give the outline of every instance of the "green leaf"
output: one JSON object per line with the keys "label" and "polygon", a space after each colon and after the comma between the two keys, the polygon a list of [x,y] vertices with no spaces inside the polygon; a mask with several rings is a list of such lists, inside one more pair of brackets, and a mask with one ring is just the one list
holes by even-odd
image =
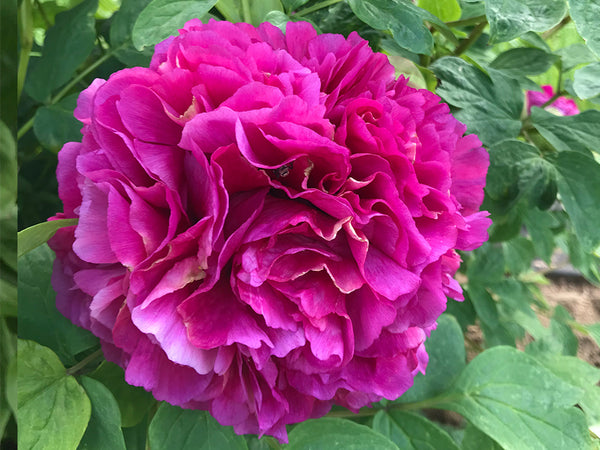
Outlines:
{"label": "green leaf", "polygon": [[444,22],[457,21],[461,16],[461,9],[457,0],[418,0],[418,6],[430,12]]}
{"label": "green leaf", "polygon": [[556,227],[557,222],[550,213],[546,211],[542,211],[537,208],[529,208],[525,215],[524,222],[534,247],[535,254],[540,257],[549,265],[555,247],[554,236],[552,228]]}
{"label": "green leaf", "polygon": [[442,82],[436,91],[445,101],[460,109],[455,113],[455,117],[466,124],[469,132],[477,134],[486,146],[505,139],[515,137],[519,134],[521,127],[520,117],[523,106],[523,96],[517,81],[503,75],[498,71],[491,71],[489,76],[460,58],[452,57],[445,57],[436,61],[431,67],[435,74]]}
{"label": "green leaf", "polygon": [[39,102],[46,102],[54,90],[67,82],[76,70],[86,59],[94,47],[96,35],[94,14],[98,6],[98,0],[85,0],[74,8],[57,15],[55,25],[47,31],[41,58],[37,61],[31,60],[25,87],[29,95]]}
{"label": "green leaf", "polygon": [[586,330],[590,336],[596,343],[600,348],[600,323],[594,323],[596,324],[584,325],[583,326]]}
{"label": "green leaf", "polygon": [[577,30],[588,46],[596,55],[600,56],[600,21],[597,20],[600,15],[600,0],[569,0],[569,5],[570,15],[576,25]]}
{"label": "green leaf", "polygon": [[78,447],[78,450],[126,450],[125,443],[121,429],[121,419],[119,409],[116,400],[108,389],[100,382],[88,377],[83,376],[80,381],[86,392],[91,402],[92,407],[90,420],[84,435]]}
{"label": "green leaf", "polygon": [[83,435],[90,418],[91,410],[90,402],[84,390],[73,377],[67,375],[63,366],[56,355],[49,349],[31,341],[20,341],[18,345],[18,442],[19,448],[24,449],[42,448],[46,450],[65,450],[76,449]]}
{"label": "green leaf", "polygon": [[133,46],[132,35],[132,30],[137,19],[142,10],[149,4],[151,0],[123,0],[120,8],[111,20],[110,35],[110,42],[117,58],[129,67],[138,66],[148,66],[153,53],[153,49],[149,48],[139,51]]}
{"label": "green leaf", "polygon": [[511,40],[523,34],[528,31],[536,31],[540,32],[545,31],[557,25],[565,15],[567,11],[567,6],[565,0],[486,0],[486,13],[490,26],[490,43],[502,42]]}
{"label": "green leaf", "polygon": [[562,63],[562,68],[565,72],[578,65],[593,62],[598,60],[598,57],[592,52],[589,49],[585,44],[580,43],[576,43],[557,50],[555,53],[561,57]]}
{"label": "green leaf", "polygon": [[588,448],[590,440],[583,414],[572,406],[580,400],[584,394],[582,390],[565,382],[545,368],[532,357],[510,347],[494,347],[478,355],[465,369],[444,400],[436,406],[458,412],[505,448],[522,448],[524,441],[530,449],[543,449]]}
{"label": "green leaf", "polygon": [[486,346],[491,347],[501,345],[509,345],[514,346],[515,339],[513,335],[510,324],[506,324],[506,317],[501,317],[498,311],[497,303],[486,289],[486,288],[476,283],[469,282],[469,287],[467,294],[475,308],[477,315],[480,320],[479,324],[484,335]]}
{"label": "green leaf", "polygon": [[[530,306],[535,300],[527,286],[522,282],[515,278],[508,278],[494,285],[494,291],[499,297],[498,309],[501,317],[503,317],[507,323],[521,327],[537,340],[546,335],[546,330],[542,325],[537,316]],[[517,328],[513,334],[517,338],[522,338],[522,333]]]}
{"label": "green leaf", "polygon": [[545,72],[560,58],[557,56],[537,48],[514,48],[499,54],[489,66],[495,69],[500,70],[513,76],[528,75],[537,75]]}
{"label": "green leaf", "polygon": [[142,388],[130,385],[125,382],[123,369],[112,362],[105,361],[95,370],[89,376],[103,383],[110,391],[116,400],[120,411],[121,422],[121,426],[126,427],[131,427],[139,423],[144,417],[150,408],[156,401],[153,396]]}
{"label": "green leaf", "polygon": [[504,271],[505,263],[503,253],[497,245],[493,245],[489,243],[484,243],[481,247],[474,252],[475,260],[470,263],[467,270],[467,275],[470,281],[476,282],[485,285],[491,282],[501,281],[504,277]]}
{"label": "green leaf", "polygon": [[556,167],[559,174],[558,181],[558,188],[562,202],[572,222],[579,240],[584,250],[593,251],[600,243],[600,210],[597,205],[600,197],[600,166],[594,159],[577,152],[563,151],[557,156]]}
{"label": "green leaf", "polygon": [[388,411],[380,411],[373,417],[373,429],[389,439],[397,445],[400,449],[415,450],[435,450],[439,449],[450,450],[459,450],[459,448],[445,431],[424,417],[412,413],[395,410]]}
{"label": "green leaf", "polygon": [[505,242],[501,245],[503,246],[504,258],[507,268],[511,273],[515,275],[529,270],[535,255],[533,244],[531,241],[521,236],[520,236]]}
{"label": "green leaf", "polygon": [[148,428],[149,422],[148,415],[145,415],[143,419],[137,425],[130,427],[122,428],[122,430],[127,450],[146,450],[147,448],[146,444],[147,440]]}
{"label": "green leaf", "polygon": [[78,93],[65,98],[58,103],[53,105],[40,107],[36,112],[34,119],[34,131],[38,139],[43,146],[55,152],[61,149],[64,144],[71,141],[80,141],[82,124],[72,115],[77,103]]}
{"label": "green leaf", "polygon": [[150,447],[154,450],[170,450],[174,449],[183,450],[222,449],[248,449],[244,437],[234,434],[232,427],[223,427],[205,411],[183,409],[166,403],[162,403],[151,422],[148,437]]}
{"label": "green leaf", "polygon": [[13,135],[4,122],[0,121],[0,180],[3,180],[0,184],[0,213],[4,213],[16,202],[17,192],[17,159],[16,146]]}
{"label": "green leaf", "polygon": [[419,373],[415,377],[413,386],[396,401],[403,403],[416,402],[430,398],[446,390],[465,367],[466,356],[465,352],[464,339],[460,326],[454,317],[444,313],[438,320],[437,328],[432,332],[430,337],[425,343],[429,358],[425,376]]}
{"label": "green leaf", "polygon": [[70,365],[76,362],[74,356],[81,352],[97,345],[97,338],[87,331],[74,325],[56,309],[55,300],[55,293],[51,285],[51,277],[54,254],[47,245],[43,245],[28,253],[19,259],[18,272],[19,270],[18,290],[19,308],[18,327],[19,337],[42,343],[52,349],[64,363]]}
{"label": "green leaf", "polygon": [[577,115],[569,116],[558,116],[537,107],[533,107],[531,117],[533,124],[543,137],[559,151],[564,151],[571,150],[581,152],[589,155],[589,150],[598,152],[600,148],[600,127],[597,126],[600,121],[600,111],[594,110],[585,111]]}
{"label": "green leaf", "polygon": [[390,450],[398,450],[397,446],[384,436],[363,425],[339,418],[322,418],[305,421],[295,426],[289,435],[289,444],[282,447],[286,450],[310,450],[314,449],[341,450],[360,450],[367,449]]}
{"label": "green leaf", "polygon": [[464,436],[461,445],[462,450],[503,450],[502,447],[491,438],[473,425],[470,422],[465,429]]}
{"label": "green leaf", "polygon": [[271,12],[284,12],[284,8],[280,0],[275,0],[255,1],[249,0],[248,5],[248,9],[245,9],[243,0],[219,0],[215,6],[218,11],[230,22],[249,22],[256,26],[265,21],[271,21],[266,19],[267,14]]}
{"label": "green leaf", "polygon": [[72,219],[61,219],[44,222],[34,225],[23,230],[18,233],[18,256],[20,257],[32,250],[47,242],[55,233],[59,228],[76,225],[78,221],[77,217]]}
{"label": "green leaf", "polygon": [[301,6],[307,3],[308,3],[309,0],[282,0],[282,3],[288,13],[290,13],[294,11]]}
{"label": "green leaf", "polygon": [[573,89],[579,98],[584,99],[588,99],[600,95],[600,62],[596,63],[590,64],[576,71],[574,75]]}
{"label": "green leaf", "polygon": [[132,39],[135,46],[138,50],[142,50],[144,47],[153,46],[170,36],[176,34],[178,29],[183,27],[186,22],[194,18],[202,18],[217,2],[217,0],[152,0],[142,11],[139,15],[134,25],[132,33]]}
{"label": "green leaf", "polygon": [[415,6],[410,1],[400,0],[348,0],[348,3],[358,18],[377,30],[389,30],[396,42],[403,48],[415,53],[426,54],[431,54],[433,47],[433,38],[429,29],[425,24],[425,20],[435,24],[440,27],[446,27],[441,21],[429,12]]}

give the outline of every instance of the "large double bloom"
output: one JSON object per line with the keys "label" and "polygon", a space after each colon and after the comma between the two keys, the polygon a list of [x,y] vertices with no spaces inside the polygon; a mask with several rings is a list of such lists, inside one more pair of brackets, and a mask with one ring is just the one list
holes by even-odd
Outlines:
{"label": "large double bloom", "polygon": [[125,368],[126,381],[152,391],[155,397],[183,407],[206,409],[222,424],[233,425],[237,433],[267,433],[286,440],[285,425],[325,414],[334,402],[354,410],[383,398],[396,399],[412,385],[414,374],[425,369],[427,358],[424,342],[446,305],[446,296],[461,299],[461,288],[453,278],[460,261],[455,250],[471,250],[487,239],[488,213],[479,212],[489,157],[475,135],[464,136],[466,127],[453,118],[435,94],[410,87],[404,77],[396,80],[393,66],[357,35],[318,35],[308,23],[289,23],[285,35],[274,26],[192,21],[178,35],[157,45],[150,67],[121,70],[105,81],[97,79],[80,96],[75,115],[84,125],[82,143],[67,143],[60,152],[57,174],[64,211],[55,218],[79,218],[78,225],[61,229],[49,243],[57,255],[53,278],[59,310],[74,322],[99,336],[106,357]]}

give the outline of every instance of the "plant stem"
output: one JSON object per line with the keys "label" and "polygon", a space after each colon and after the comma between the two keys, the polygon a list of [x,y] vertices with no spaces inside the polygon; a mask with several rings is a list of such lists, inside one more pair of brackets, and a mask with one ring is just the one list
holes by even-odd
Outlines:
{"label": "plant stem", "polygon": [[556,87],[555,94],[547,101],[542,105],[539,107],[543,109],[550,105],[555,101],[561,96],[565,94],[566,93],[562,91],[562,63],[560,59],[559,59],[557,63],[557,67],[559,71],[558,79]]}
{"label": "plant stem", "polygon": [[448,22],[445,23],[449,27],[457,27],[475,25],[480,23],[485,22],[487,23],[487,19],[485,15],[480,15],[482,16],[478,16],[460,20]]}
{"label": "plant stem", "polygon": [[295,16],[304,16],[313,12],[327,7],[333,5],[342,1],[343,0],[327,0],[320,3],[316,4],[311,7],[304,9],[299,12],[296,13]]}
{"label": "plant stem", "polygon": [[33,20],[31,0],[23,0],[19,13],[19,18],[21,45],[18,67],[17,84],[17,102],[18,102],[23,88],[26,76],[29,59],[31,55],[31,51],[33,44]]}
{"label": "plant stem", "polygon": [[242,6],[242,14],[244,22],[251,23],[252,23],[251,16],[250,6],[249,5],[248,0],[241,0]]}
{"label": "plant stem", "polygon": [[459,56],[471,47],[477,40],[480,37],[488,23],[486,19],[484,21],[477,24],[473,29],[467,38],[461,41],[461,43],[457,47],[454,52],[454,56]]}
{"label": "plant stem", "polygon": [[74,375],[90,363],[93,362],[103,355],[102,349],[98,349],[98,350],[89,355],[79,362],[66,370],[66,375]]}

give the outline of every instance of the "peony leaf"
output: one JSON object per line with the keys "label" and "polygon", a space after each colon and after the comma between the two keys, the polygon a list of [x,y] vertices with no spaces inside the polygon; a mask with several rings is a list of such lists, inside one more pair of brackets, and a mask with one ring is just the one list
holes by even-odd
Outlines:
{"label": "peony leaf", "polygon": [[589,448],[590,440],[584,415],[577,409],[572,406],[585,395],[582,390],[564,381],[552,373],[529,355],[509,347],[495,347],[480,354],[467,366],[443,400],[435,406],[458,412],[505,448],[522,448],[523,442],[527,442],[528,448],[551,449],[578,448]]}
{"label": "peony leaf", "polygon": [[36,136],[41,144],[45,147],[57,153],[66,142],[81,140],[81,134],[80,130],[83,125],[72,115],[77,103],[78,93],[67,97],[55,104],[48,106],[42,106],[36,112],[33,125]]}
{"label": "peony leaf", "polygon": [[465,429],[464,436],[460,446],[464,450],[502,450],[502,447],[487,435],[473,425],[469,423]]}
{"label": "peony leaf", "polygon": [[191,410],[186,410],[166,403],[162,403],[151,422],[148,433],[149,445],[154,450],[170,450],[174,449],[183,450],[224,449],[247,449],[246,441],[243,437],[235,434],[232,428],[221,426],[207,411]]}
{"label": "peony leaf", "polygon": [[217,0],[153,0],[142,10],[134,24],[132,34],[132,38],[134,45],[138,50],[142,50],[144,47],[153,46],[170,36],[176,34],[177,30],[183,26],[190,19],[203,17],[217,2]]}
{"label": "peony leaf", "polygon": [[87,331],[75,326],[56,309],[55,300],[55,293],[51,285],[51,277],[54,254],[45,244],[19,258],[18,271],[19,271],[18,290],[19,308],[18,327],[19,337],[43,343],[54,351],[64,364],[73,364],[77,361],[73,356],[98,344],[97,338]]}
{"label": "peony leaf", "polygon": [[147,450],[146,441],[147,443],[148,425],[149,421],[148,419],[148,415],[145,415],[142,421],[140,421],[137,425],[130,427],[122,428],[127,450]]}
{"label": "peony leaf", "polygon": [[574,74],[573,88],[578,97],[582,99],[589,99],[600,95],[600,62],[590,64],[577,70]]}
{"label": "peony leaf", "polygon": [[59,228],[76,225],[78,220],[79,219],[73,218],[71,219],[61,219],[39,223],[20,231],[18,234],[18,256],[20,257],[48,241],[55,233]]}
{"label": "peony leaf", "polygon": [[148,410],[156,402],[153,396],[142,388],[130,385],[125,382],[123,369],[112,362],[104,361],[96,370],[88,376],[99,381],[108,388],[116,400],[120,411],[121,422],[121,426],[126,427],[131,427],[139,423],[143,418]]}
{"label": "peony leaf", "polygon": [[461,15],[461,9],[457,0],[418,0],[418,6],[430,12],[444,22],[454,21],[460,19]]}
{"label": "peony leaf", "polygon": [[98,0],[86,0],[73,8],[57,15],[55,25],[48,30],[42,51],[42,57],[38,60],[31,60],[28,72],[25,87],[29,95],[39,102],[46,102],[54,90],[67,82],[76,70],[86,59],[94,47],[96,36],[94,15],[98,5]]}
{"label": "peony leaf", "polygon": [[581,152],[589,155],[589,151],[598,151],[600,148],[600,127],[597,126],[600,121],[600,111],[594,110],[588,110],[576,115],[568,116],[558,116],[537,107],[533,107],[531,113],[531,119],[533,124],[543,137],[559,151],[571,150]]}
{"label": "peony leaf", "polygon": [[426,371],[426,375],[417,374],[412,387],[397,400],[403,403],[420,401],[434,396],[445,391],[464,368],[466,359],[463,334],[458,323],[454,317],[444,313],[438,320],[437,328],[432,332],[430,337],[425,343],[429,356],[429,360]]}
{"label": "peony leaf", "polygon": [[596,343],[600,348],[600,323],[594,323],[596,324],[584,325],[584,327],[590,336]]}
{"label": "peony leaf", "polygon": [[282,447],[286,450],[307,450],[311,449],[346,450],[362,450],[368,448],[382,450],[398,450],[398,447],[385,436],[365,426],[347,420],[336,418],[323,418],[319,419],[308,420],[295,426],[289,434],[289,444]]}
{"label": "peony leaf", "polygon": [[2,182],[0,185],[0,211],[3,215],[7,213],[9,208],[13,206],[16,200],[17,194],[17,154],[15,140],[10,130],[4,122],[0,121],[0,178]]}
{"label": "peony leaf", "polygon": [[430,67],[442,82],[438,87],[436,91],[445,101],[460,109],[454,116],[466,124],[469,132],[477,134],[485,145],[491,145],[504,139],[516,137],[522,128],[520,117],[523,107],[523,96],[517,81],[504,75],[500,72],[490,70],[490,76],[460,58],[452,57],[442,57]]}
{"label": "peony leaf", "polygon": [[90,402],[84,390],[73,377],[66,374],[65,369],[56,355],[51,350],[32,341],[18,340],[18,411],[17,416],[19,432],[18,437],[18,447],[24,449],[42,448],[46,450],[65,450],[76,449],[84,433],[90,418],[91,410]]}
{"label": "peony leaf", "polygon": [[527,75],[537,75],[546,72],[559,58],[558,56],[537,48],[514,48],[502,53],[495,58],[489,66],[493,68],[504,72],[514,76]]}
{"label": "peony leaf", "polygon": [[137,19],[142,10],[149,4],[151,0],[123,0],[119,9],[115,14],[111,21],[110,32],[110,41],[112,48],[116,50],[115,56],[122,62],[130,67],[137,66],[148,66],[152,55],[152,48],[147,48],[142,51],[138,51],[133,47],[132,36],[132,30]]}
{"label": "peony leaf", "polygon": [[558,189],[563,204],[572,222],[579,241],[585,251],[593,251],[600,243],[600,211],[598,207],[598,200],[600,196],[600,165],[592,158],[580,153],[572,151],[564,151],[559,153],[556,162],[556,168],[559,174],[558,181]]}
{"label": "peony leaf", "polygon": [[490,43],[505,42],[518,37],[528,31],[536,31],[540,32],[545,31],[553,27],[559,23],[565,15],[567,11],[566,0],[486,0],[486,13],[490,26]]}
{"label": "peony leaf", "polygon": [[459,448],[449,435],[442,429],[424,417],[411,413],[395,410],[389,411],[380,411],[373,417],[373,429],[378,432],[387,437],[401,449],[416,450],[434,450],[439,449],[454,450],[458,450]]}
{"label": "peony leaf", "polygon": [[569,5],[570,15],[575,23],[577,30],[588,46],[596,55],[600,56],[600,22],[598,18],[600,14],[600,0],[569,0]]}
{"label": "peony leaf", "polygon": [[83,376],[80,381],[88,396],[91,402],[92,407],[90,420],[84,435],[77,450],[84,450],[88,449],[99,450],[125,450],[125,443],[121,429],[121,419],[119,409],[116,400],[108,389],[100,382],[88,377]]}

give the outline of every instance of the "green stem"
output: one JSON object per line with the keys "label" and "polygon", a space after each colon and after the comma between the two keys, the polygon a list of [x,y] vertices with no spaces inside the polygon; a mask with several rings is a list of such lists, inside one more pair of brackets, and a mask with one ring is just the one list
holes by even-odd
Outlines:
{"label": "green stem", "polygon": [[249,4],[248,0],[243,0],[241,1],[242,5],[242,13],[244,22],[251,23],[252,23],[251,17],[251,13]]}
{"label": "green stem", "polygon": [[296,13],[295,16],[298,17],[304,16],[309,14],[313,12],[341,2],[343,0],[327,0],[320,3],[316,4],[311,7],[304,9],[299,12]]}
{"label": "green stem", "polygon": [[480,15],[482,16],[478,16],[460,20],[448,22],[445,23],[449,27],[458,27],[475,25],[480,23],[485,22],[487,23],[487,19],[485,15]]}
{"label": "green stem", "polygon": [[102,348],[98,350],[89,355],[79,362],[66,370],[66,375],[73,375],[75,374],[92,362],[96,361],[98,359],[103,356]]}
{"label": "green stem", "polygon": [[[107,60],[115,53],[117,49],[108,52],[103,55],[92,64],[85,69],[74,78],[57,94],[50,100],[49,105],[53,105],[59,101],[78,83],[90,73]],[[17,139],[19,139],[29,131],[33,126],[35,115],[27,121],[17,132]]]}
{"label": "green stem", "polygon": [[33,20],[31,0],[23,0],[19,13],[19,18],[21,45],[18,67],[17,82],[17,102],[18,102],[23,88],[26,76],[29,59],[31,55],[31,51],[33,44]]}
{"label": "green stem", "polygon": [[557,63],[557,67],[559,72],[555,93],[551,98],[542,105],[539,107],[543,109],[550,105],[555,101],[561,96],[565,94],[566,93],[562,91],[562,63],[560,59],[559,59]]}
{"label": "green stem", "polygon": [[458,56],[465,52],[469,48],[474,44],[481,35],[487,25],[487,20],[477,24],[473,29],[467,38],[461,41],[461,43],[457,47],[454,52],[454,56]]}

